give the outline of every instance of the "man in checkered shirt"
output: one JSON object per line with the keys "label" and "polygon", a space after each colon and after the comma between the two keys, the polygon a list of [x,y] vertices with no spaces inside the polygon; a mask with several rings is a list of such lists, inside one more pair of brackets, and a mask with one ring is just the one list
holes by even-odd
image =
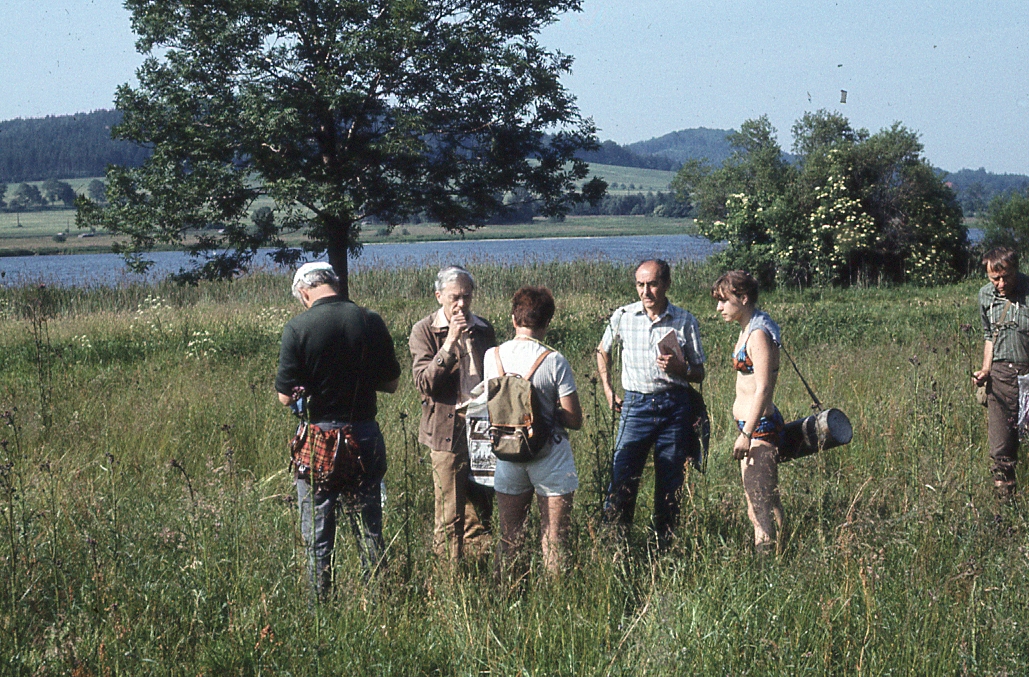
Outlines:
{"label": "man in checkered shirt", "polygon": [[[620,525],[626,533],[632,524],[640,481],[650,447],[654,447],[655,499],[653,523],[661,548],[669,543],[678,520],[681,489],[684,481],[684,466],[694,431],[688,422],[689,408],[688,382],[700,383],[705,376],[704,361],[697,320],[689,312],[670,303],[666,297],[671,284],[669,264],[657,259],[642,262],[635,271],[635,282],[640,301],[617,309],[611,317],[597,351],[598,370],[609,406],[621,413],[613,462],[612,477],[605,506],[605,519]],[[616,340],[622,344],[622,385],[625,392],[624,400],[615,393],[611,377],[612,350]]]}

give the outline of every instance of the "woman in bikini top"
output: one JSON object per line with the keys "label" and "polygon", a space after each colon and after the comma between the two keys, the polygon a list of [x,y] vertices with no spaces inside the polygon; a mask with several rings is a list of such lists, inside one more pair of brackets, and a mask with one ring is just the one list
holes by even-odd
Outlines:
{"label": "woman in bikini top", "polygon": [[717,309],[725,321],[740,324],[740,334],[732,355],[732,364],[736,372],[736,396],[733,406],[733,415],[739,431],[733,446],[733,456],[740,461],[744,487],[748,504],[748,514],[754,527],[755,544],[759,551],[774,551],[782,518],[782,509],[777,484],[777,456],[784,424],[782,416],[772,402],[779,368],[780,329],[767,314],[757,309],[758,288],[756,280],[745,271],[732,271],[721,276],[713,285],[712,295],[717,301]]}

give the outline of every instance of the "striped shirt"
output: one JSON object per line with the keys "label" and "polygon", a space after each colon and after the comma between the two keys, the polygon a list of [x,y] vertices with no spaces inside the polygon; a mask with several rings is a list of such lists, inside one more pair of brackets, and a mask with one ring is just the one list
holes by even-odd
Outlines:
{"label": "striped shirt", "polygon": [[609,354],[615,341],[622,343],[622,385],[624,390],[645,393],[656,393],[688,385],[685,379],[672,376],[658,367],[656,361],[659,354],[658,343],[673,331],[687,361],[694,366],[704,364],[705,357],[701,344],[698,322],[691,313],[669,302],[664,312],[655,320],[649,319],[641,301],[618,308],[611,316],[601,342],[600,349]]}

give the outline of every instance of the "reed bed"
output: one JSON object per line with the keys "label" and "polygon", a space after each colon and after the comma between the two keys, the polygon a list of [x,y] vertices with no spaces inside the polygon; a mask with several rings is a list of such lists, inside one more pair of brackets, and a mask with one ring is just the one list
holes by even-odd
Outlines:
{"label": "reed bed", "polygon": [[[709,362],[704,390],[714,426],[707,472],[690,474],[676,543],[669,552],[655,552],[647,535],[652,481],[647,477],[629,546],[613,541],[598,520],[614,423],[594,378],[593,351],[611,309],[634,299],[629,268],[594,260],[574,264],[472,265],[479,284],[475,309],[510,338],[509,300],[512,290],[527,282],[552,287],[559,305],[548,340],[571,360],[588,420],[572,440],[580,475],[566,575],[551,580],[534,559],[529,576],[515,585],[495,582],[490,561],[472,562],[451,573],[431,558],[432,490],[426,451],[415,442],[420,401],[408,378],[396,394],[381,396],[379,417],[389,450],[385,511],[388,569],[365,585],[353,546],[342,529],[336,551],[337,595],[312,609],[306,592],[294,494],[287,472],[285,445],[295,423],[272,393],[280,331],[299,310],[282,275],[258,274],[232,283],[179,287],[167,284],[81,289],[25,287],[0,289],[0,671],[15,675],[379,674],[392,675],[962,674],[1013,675],[1028,673],[1029,530],[1024,499],[1000,507],[991,496],[983,410],[973,401],[968,373],[982,354],[973,281],[949,287],[781,291],[762,296],[762,305],[783,326],[784,340],[825,404],[843,409],[856,427],[854,443],[780,468],[787,524],[779,557],[755,558],[737,469],[731,460],[733,375],[727,360],[736,332],[717,317],[707,290],[717,271],[701,265],[675,267],[671,299],[697,314]],[[402,363],[408,363],[407,334],[412,324],[435,307],[430,291],[435,269],[364,272],[351,278],[352,296],[385,317]],[[784,362],[775,399],[787,419],[810,412],[805,389]]]}

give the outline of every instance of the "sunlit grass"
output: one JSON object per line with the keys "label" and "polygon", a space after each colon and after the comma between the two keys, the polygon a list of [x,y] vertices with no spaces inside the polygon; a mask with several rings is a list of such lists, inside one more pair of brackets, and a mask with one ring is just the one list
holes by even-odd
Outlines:
{"label": "sunlit grass", "polygon": [[[825,404],[843,409],[856,427],[853,444],[780,469],[787,523],[782,556],[770,562],[754,559],[738,470],[730,459],[733,376],[727,359],[736,331],[716,317],[707,289],[715,271],[695,266],[676,268],[672,299],[697,314],[709,360],[705,394],[713,420],[713,448],[706,475],[691,474],[676,548],[661,556],[648,549],[644,532],[653,498],[647,478],[629,550],[616,548],[596,520],[610,452],[611,417],[599,403],[592,354],[610,310],[634,298],[628,269],[603,263],[477,266],[476,310],[510,338],[509,297],[524,282],[549,285],[559,306],[548,340],[571,360],[588,419],[572,440],[579,472],[568,573],[550,581],[537,564],[519,587],[495,584],[489,561],[450,577],[430,556],[432,491],[426,452],[415,443],[419,400],[407,376],[397,394],[380,397],[380,418],[389,452],[385,514],[389,569],[378,582],[365,587],[351,542],[342,528],[335,563],[340,595],[314,613],[308,608],[285,446],[294,422],[272,393],[280,330],[299,310],[284,277],[263,274],[229,284],[133,286],[110,289],[0,288],[0,411],[7,411],[0,460],[0,670],[5,674],[632,674],[1024,674],[1029,668],[1029,639],[1024,624],[1029,553],[1024,502],[1000,509],[990,496],[983,410],[973,401],[968,374],[981,348],[974,304],[976,282],[939,289],[897,288],[772,293],[761,304],[782,324],[785,343]],[[405,367],[409,327],[435,307],[430,291],[435,270],[365,272],[351,279],[353,297],[384,315]],[[807,392],[784,360],[776,400],[787,419],[810,412]]]}

